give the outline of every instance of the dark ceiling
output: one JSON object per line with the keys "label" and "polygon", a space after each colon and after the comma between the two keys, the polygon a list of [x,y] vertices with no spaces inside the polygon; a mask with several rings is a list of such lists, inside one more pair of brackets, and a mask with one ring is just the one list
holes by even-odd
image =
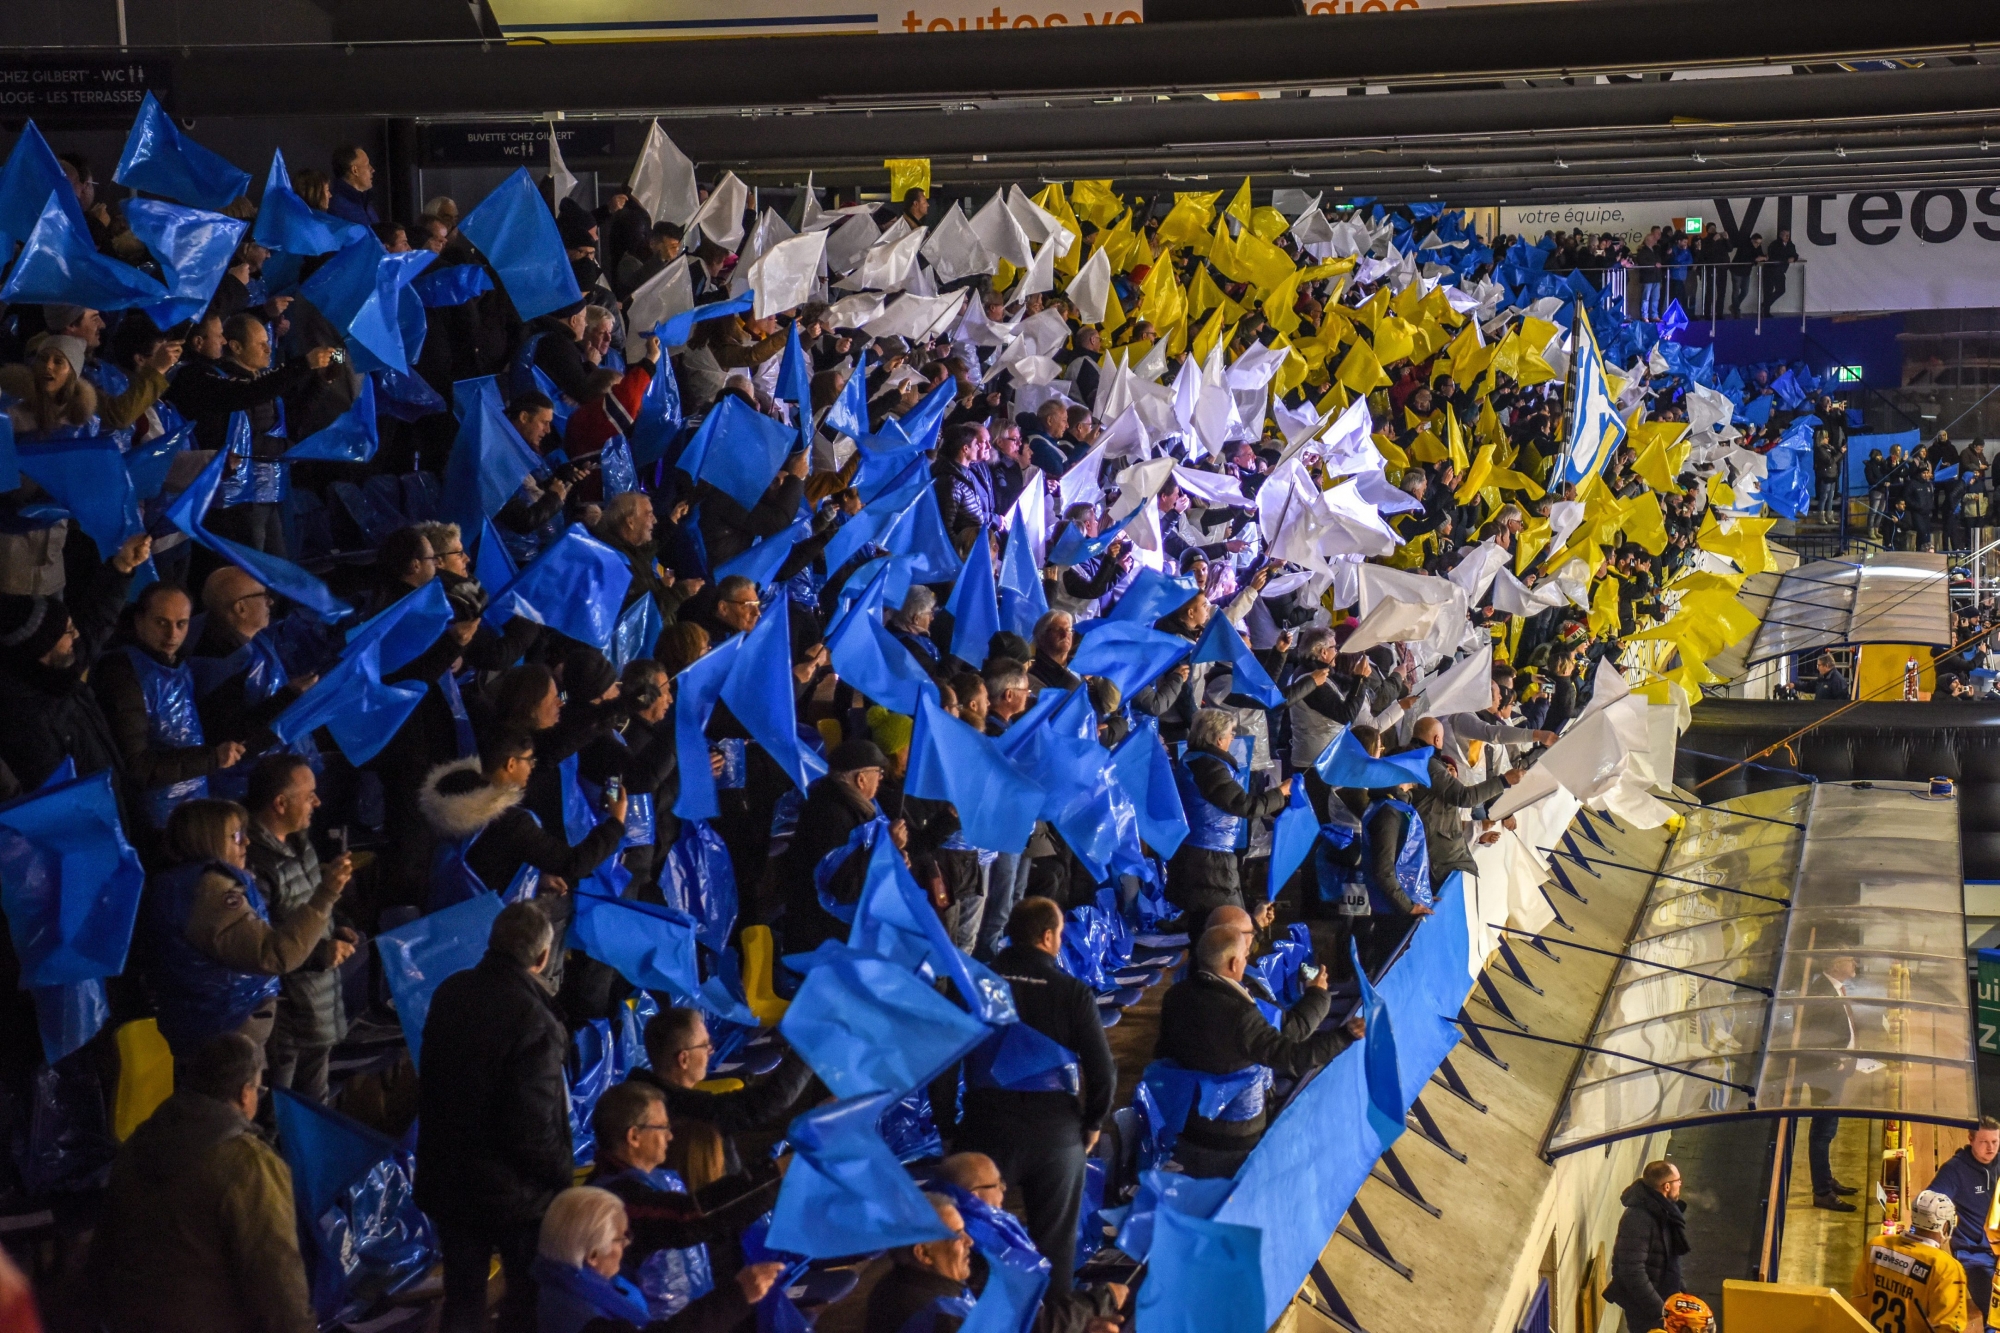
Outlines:
{"label": "dark ceiling", "polygon": [[[1470,204],[1831,191],[1930,184],[2000,186],[2000,16],[1995,0],[1828,0],[1812,5],[1715,0],[1578,0],[1384,14],[981,33],[565,45],[468,41],[172,49],[176,112],[183,117],[371,115],[400,120],[603,116],[633,122],[618,134],[621,153],[651,114],[704,170],[729,167],[754,185],[880,183],[884,156],[930,156],[938,181],[968,185],[1096,175],[1140,186],[1192,180],[1219,189],[1250,172],[1259,185]],[[1687,73],[1787,66],[1790,74],[1685,78]],[[1214,100],[1223,92],[1259,92],[1257,100]]]}

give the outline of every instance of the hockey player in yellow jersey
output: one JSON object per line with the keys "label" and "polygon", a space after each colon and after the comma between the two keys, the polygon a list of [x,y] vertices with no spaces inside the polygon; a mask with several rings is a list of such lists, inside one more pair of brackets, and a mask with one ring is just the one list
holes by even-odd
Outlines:
{"label": "hockey player in yellow jersey", "polygon": [[1968,1320],[1966,1279],[1962,1265],[1949,1251],[1949,1239],[1956,1222],[1956,1207],[1948,1195],[1928,1190],[1919,1194],[1911,1206],[1911,1231],[1874,1240],[1865,1249],[1850,1292],[1850,1302],[1879,1333],[1963,1333]]}

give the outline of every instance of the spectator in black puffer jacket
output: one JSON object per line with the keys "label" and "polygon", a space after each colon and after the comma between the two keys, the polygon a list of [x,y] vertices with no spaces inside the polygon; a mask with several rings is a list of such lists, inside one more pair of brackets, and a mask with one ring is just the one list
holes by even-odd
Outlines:
{"label": "spectator in black puffer jacket", "polygon": [[1680,1201],[1681,1175],[1675,1163],[1662,1160],[1647,1164],[1640,1178],[1627,1187],[1620,1198],[1625,1210],[1618,1227],[1612,1260],[1612,1279],[1603,1294],[1625,1312],[1628,1329],[1656,1329],[1662,1320],[1666,1298],[1683,1289],[1681,1258],[1691,1250],[1685,1234],[1685,1205]]}

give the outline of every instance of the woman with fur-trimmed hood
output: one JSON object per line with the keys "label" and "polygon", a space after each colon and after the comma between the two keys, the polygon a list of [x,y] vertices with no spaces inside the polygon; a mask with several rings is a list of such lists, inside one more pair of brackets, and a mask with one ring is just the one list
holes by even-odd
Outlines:
{"label": "woman with fur-trimmed hood", "polygon": [[517,731],[503,731],[481,746],[480,757],[456,760],[431,769],[418,796],[419,809],[442,845],[432,871],[429,909],[434,911],[466,898],[479,887],[505,893],[527,869],[559,882],[546,886],[562,893],[615,854],[624,835],[625,796],[610,803],[609,815],[573,848],[559,829],[547,829],[520,803],[535,765],[533,738]]}

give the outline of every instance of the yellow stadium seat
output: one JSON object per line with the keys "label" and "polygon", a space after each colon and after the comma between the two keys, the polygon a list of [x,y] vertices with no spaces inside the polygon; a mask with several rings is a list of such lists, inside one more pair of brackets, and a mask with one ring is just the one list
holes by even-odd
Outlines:
{"label": "yellow stadium seat", "polygon": [[748,1005],[763,1026],[775,1026],[787,1010],[788,1002],[778,997],[774,992],[775,943],[769,926],[757,925],[745,928],[741,935],[742,963],[742,981]]}
{"label": "yellow stadium seat", "polygon": [[173,1057],[153,1017],[122,1024],[113,1035],[119,1060],[119,1074],[113,1100],[113,1133],[118,1142],[126,1140],[174,1091]]}

